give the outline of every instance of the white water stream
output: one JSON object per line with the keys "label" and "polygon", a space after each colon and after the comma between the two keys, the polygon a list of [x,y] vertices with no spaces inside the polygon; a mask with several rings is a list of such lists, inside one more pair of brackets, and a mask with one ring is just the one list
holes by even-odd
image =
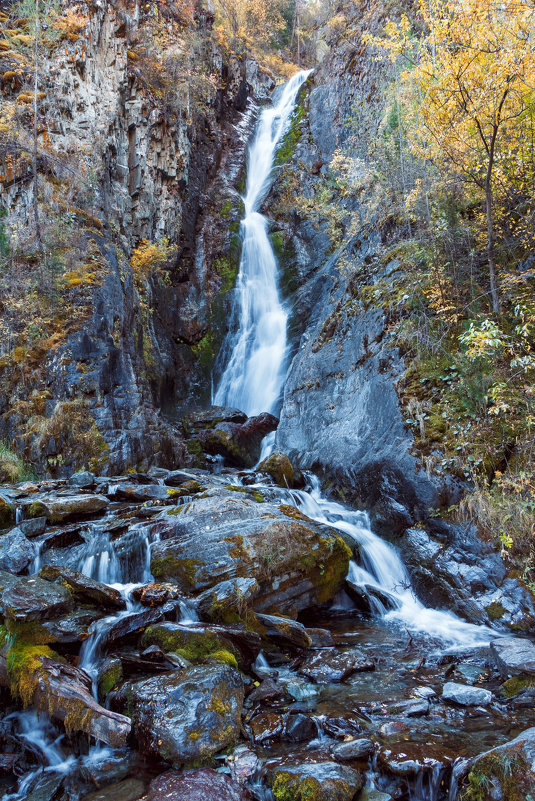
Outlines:
{"label": "white water stream", "polygon": [[277,149],[288,129],[298,92],[310,72],[302,71],[293,76],[282,89],[275,104],[263,110],[248,155],[246,194],[243,198],[246,213],[241,224],[243,241],[240,267],[236,287],[235,316],[237,328],[229,334],[225,347],[228,361],[213,400],[214,404],[239,408],[249,416],[274,410],[280,397],[285,375],[287,348],[287,322],[289,313],[280,296],[277,263],[268,234],[268,221],[258,210],[269,188]]}

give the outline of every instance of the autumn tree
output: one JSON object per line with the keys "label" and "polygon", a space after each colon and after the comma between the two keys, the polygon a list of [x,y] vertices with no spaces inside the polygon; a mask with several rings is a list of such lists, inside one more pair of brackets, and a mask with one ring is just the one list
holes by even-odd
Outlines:
{"label": "autumn tree", "polygon": [[[393,60],[402,59],[406,68],[403,76],[413,87],[418,110],[417,123],[412,126],[411,142],[414,153],[440,164],[445,162],[484,192],[486,224],[486,245],[490,282],[490,293],[494,314],[500,313],[500,303],[496,275],[495,187],[515,182],[514,158],[510,157],[512,147],[518,147],[523,125],[533,110],[532,94],[535,77],[535,62],[533,58],[535,9],[532,3],[517,0],[420,0],[420,20],[403,17],[400,24],[388,23],[385,29],[386,38],[379,40],[368,37],[369,41],[387,48]],[[424,25],[424,35],[415,35],[415,24]]]}
{"label": "autumn tree", "polygon": [[216,0],[216,30],[221,44],[225,45],[229,50],[238,55],[243,55],[248,52],[256,53],[268,49],[273,41],[288,24],[281,13],[281,4],[276,0]]}

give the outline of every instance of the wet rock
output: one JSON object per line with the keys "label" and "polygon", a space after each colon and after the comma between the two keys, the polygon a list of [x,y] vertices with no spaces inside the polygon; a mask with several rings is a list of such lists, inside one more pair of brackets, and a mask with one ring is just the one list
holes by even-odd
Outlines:
{"label": "wet rock", "polygon": [[299,668],[300,673],[319,683],[333,683],[343,681],[355,673],[373,671],[376,665],[359,650],[344,651],[334,648],[326,648],[318,651],[308,658]]}
{"label": "wet rock", "polygon": [[363,776],[358,770],[332,762],[320,762],[297,765],[284,765],[273,769],[270,775],[270,781],[275,801],[286,801],[286,799],[296,799],[296,801],[305,801],[310,798],[316,801],[351,801],[364,784]]}
{"label": "wet rock", "polygon": [[245,423],[222,422],[212,429],[198,432],[197,439],[203,451],[209,455],[222,455],[229,464],[238,467],[254,467],[260,457],[261,445],[262,441],[266,435],[277,428],[278,420],[272,414],[264,413],[255,417],[248,418]]}
{"label": "wet rock", "polygon": [[201,618],[216,623],[227,623],[234,622],[242,616],[246,609],[250,607],[260,588],[258,582],[255,578],[237,577],[227,581],[221,582],[202,593],[197,597],[197,609]]}
{"label": "wet rock", "polygon": [[147,609],[137,612],[132,612],[120,617],[107,628],[105,644],[108,649],[121,641],[140,633],[150,625],[163,620],[163,612],[161,607],[154,609]]}
{"label": "wet rock", "polygon": [[287,715],[283,735],[283,739],[292,742],[308,742],[314,739],[318,736],[318,727],[315,721],[310,716],[300,713]]}
{"label": "wet rock", "polygon": [[87,488],[95,486],[96,480],[95,475],[89,471],[81,471],[73,474],[68,480],[68,484],[75,487],[83,488]]}
{"label": "wet rock", "polygon": [[122,501],[136,503],[142,503],[155,500],[160,501],[168,501],[170,497],[169,493],[166,488],[159,485],[148,485],[130,484],[122,483],[110,484],[106,491],[106,496],[112,501]]}
{"label": "wet rock", "polygon": [[25,536],[29,538],[40,536],[45,532],[47,524],[47,520],[46,516],[43,516],[21,521],[18,526]]}
{"label": "wet rock", "polygon": [[26,570],[34,559],[36,554],[34,546],[26,537],[23,533],[20,528],[16,528],[0,537],[0,569],[8,571],[12,573],[19,574]]}
{"label": "wet rock", "polygon": [[37,577],[25,577],[7,589],[2,593],[1,607],[5,616],[14,621],[36,621],[57,618],[65,615],[73,609],[74,603],[71,593],[63,586],[54,584]]}
{"label": "wet rock", "polygon": [[43,497],[38,501],[32,502],[38,514],[31,516],[39,516],[46,515],[49,522],[58,523],[79,518],[83,518],[101,513],[108,507],[109,501],[103,495],[92,495],[86,494],[84,495],[59,496],[53,497]]}
{"label": "wet rock", "polygon": [[426,699],[418,700],[409,699],[404,701],[399,702],[389,707],[388,712],[393,715],[403,715],[409,717],[418,717],[427,715],[429,711],[429,704]]}
{"label": "wet rock", "polygon": [[361,792],[358,801],[394,801],[391,795],[375,789],[369,788],[364,788]]}
{"label": "wet rock", "polygon": [[456,666],[454,673],[457,678],[457,676],[470,684],[473,684],[490,679],[490,672],[485,668],[481,666],[469,664],[461,664]]}
{"label": "wet rock", "polygon": [[133,778],[129,778],[119,782],[115,783],[94,792],[90,793],[82,798],[81,801],[137,801],[144,795],[145,789],[144,783],[141,780]]}
{"label": "wet rock", "polygon": [[108,694],[112,691],[121,680],[123,676],[123,667],[120,658],[107,658],[99,667],[97,681],[98,698],[101,700],[105,699]]}
{"label": "wet rock", "polygon": [[[148,627],[142,638],[142,646],[158,645],[166,652],[174,652],[193,662],[209,658],[228,663],[237,667],[238,661],[250,665],[257,655],[260,649],[260,639],[256,633],[237,630],[233,632],[228,629],[204,626],[200,624],[190,625],[184,625],[171,623],[163,623]],[[242,644],[243,652],[239,647],[236,642]]]}
{"label": "wet rock", "polygon": [[406,739],[410,731],[409,727],[401,721],[388,721],[380,726],[379,730],[379,734],[383,737],[390,740],[399,740]]}
{"label": "wet rock", "polygon": [[225,422],[239,424],[247,422],[247,415],[243,412],[237,409],[229,407],[213,406],[204,410],[196,410],[185,415],[182,419],[182,423],[187,435],[194,434],[201,430],[208,429],[212,429],[219,424]]}
{"label": "wet rock", "polygon": [[311,643],[311,639],[307,633],[305,627],[301,624],[293,620],[272,615],[261,614],[257,614],[257,619],[261,628],[262,637],[274,641],[290,648],[305,649],[310,647]]}
{"label": "wet rock", "polygon": [[439,746],[417,743],[405,742],[382,747],[379,751],[377,757],[379,765],[388,772],[397,776],[408,777],[415,777],[425,773],[431,773],[442,769],[452,764],[455,756]]}
{"label": "wet rock", "polygon": [[189,480],[177,487],[168,488],[166,491],[168,499],[174,500],[199,493],[203,492],[207,489],[198,480]]}
{"label": "wet rock", "polygon": [[277,683],[273,678],[266,678],[248,695],[248,703],[255,703],[268,700],[271,701],[281,701],[285,699],[288,700],[284,688]]}
{"label": "wet rock", "polygon": [[254,775],[259,768],[260,762],[255,752],[243,745],[238,745],[227,757],[226,762],[230,769],[233,780],[241,784],[245,783],[247,779]]}
{"label": "wet rock", "polygon": [[5,497],[0,496],[0,529],[8,526],[15,521],[15,507],[4,498]]}
{"label": "wet rock", "polygon": [[141,587],[135,588],[132,594],[133,598],[144,606],[153,607],[163,606],[172,596],[170,586],[156,583],[152,583]]}
{"label": "wet rock", "polygon": [[523,732],[516,738],[510,742],[477,756],[471,761],[466,792],[466,798],[471,795],[479,801],[518,801],[535,797],[535,772],[534,768],[535,740],[535,728],[530,728]]}
{"label": "wet rock", "polygon": [[535,675],[535,645],[530,640],[519,638],[511,637],[509,638],[499,638],[492,641],[490,647],[491,653],[498,668],[503,679],[523,674]]}
{"label": "wet rock", "polygon": [[67,587],[72,593],[74,597],[80,599],[84,602],[94,604],[105,608],[124,609],[126,604],[124,599],[118,590],[88,577],[78,571],[67,568],[61,568],[48,565],[41,569],[39,577],[51,582]]}
{"label": "wet rock", "polygon": [[257,470],[259,472],[268,474],[277,485],[281,487],[294,487],[295,472],[290,460],[286,454],[279,452],[274,452],[266,459],[259,464]]}
{"label": "wet rock", "polygon": [[350,740],[334,746],[331,750],[331,754],[336,760],[341,762],[359,759],[366,759],[375,752],[375,744],[370,740],[366,738],[359,738],[361,739]]}
{"label": "wet rock", "polygon": [[[91,625],[105,614],[104,610],[99,611],[81,608],[53,620],[40,620],[39,629],[32,628],[31,622],[27,629],[26,636],[30,639],[38,639],[40,643],[59,644],[70,644],[83,642],[88,636]],[[22,623],[17,627],[22,634],[25,630],[26,624]]]}
{"label": "wet rock", "polygon": [[320,648],[334,646],[335,642],[331,632],[327,629],[313,628],[307,627],[306,629],[307,633],[311,639],[312,647],[316,647]]}
{"label": "wet rock", "polygon": [[238,736],[244,692],[242,677],[238,671],[226,665],[195,666],[187,670],[180,670],[133,684],[129,691],[133,713],[133,729],[142,752],[161,758],[175,765],[209,757],[233,743]]}
{"label": "wet rock", "polygon": [[260,743],[269,740],[277,739],[282,735],[283,729],[283,720],[282,716],[274,712],[269,711],[265,711],[255,716],[249,721],[249,727],[251,731],[253,742]]}
{"label": "wet rock", "polygon": [[257,580],[260,590],[253,602],[254,609],[260,612],[274,610],[291,613],[327,602],[333,598],[348,570],[350,550],[331,528],[304,518],[295,507],[270,503],[257,503],[240,492],[225,489],[204,498],[197,497],[190,503],[167,512],[158,519],[158,525],[167,527],[160,542],[155,542],[152,547],[151,570],[156,579],[175,581],[185,593],[197,594],[224,581],[246,576]]}
{"label": "wet rock", "polygon": [[427,686],[418,686],[412,691],[414,696],[421,698],[429,700],[432,698],[436,698],[437,694],[435,690],[431,687]]}
{"label": "wet rock", "polygon": [[355,738],[356,736],[361,735],[363,731],[361,722],[357,717],[350,715],[342,717],[328,717],[324,719],[322,724],[326,733],[333,737],[340,739],[345,739],[349,737]]}
{"label": "wet rock", "polygon": [[443,686],[442,697],[443,700],[453,702],[461,706],[486,706],[493,702],[493,693],[483,688],[464,685],[453,682],[448,682]]}
{"label": "wet rock", "polygon": [[187,801],[250,801],[250,796],[247,790],[231,778],[208,768],[194,770],[188,770],[179,773],[172,771],[163,774],[152,781],[147,795],[144,801]]}
{"label": "wet rock", "polygon": [[164,480],[164,484],[168,487],[177,488],[184,485],[184,484],[194,480],[196,481],[196,477],[193,475],[183,471],[174,471],[170,472],[166,471],[166,474]]}
{"label": "wet rock", "polygon": [[64,776],[55,776],[51,778],[45,776],[41,776],[30,792],[25,797],[25,801],[56,801],[60,795],[64,782]]}

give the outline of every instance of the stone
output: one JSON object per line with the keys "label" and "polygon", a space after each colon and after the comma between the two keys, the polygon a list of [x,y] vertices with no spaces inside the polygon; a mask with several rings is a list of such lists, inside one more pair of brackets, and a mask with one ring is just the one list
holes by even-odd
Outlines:
{"label": "stone", "polygon": [[429,712],[429,704],[427,699],[418,700],[414,699],[408,699],[397,703],[390,706],[388,709],[389,714],[394,715],[403,715],[407,717],[418,717],[427,715]]}
{"label": "stone", "polygon": [[314,628],[307,627],[306,631],[311,639],[312,647],[319,648],[334,646],[335,642],[331,633],[328,629]]}
{"label": "stone", "polygon": [[410,731],[409,727],[401,721],[388,721],[381,725],[379,729],[379,734],[384,738],[390,740],[402,740],[406,739]]}
{"label": "stone", "polygon": [[68,480],[68,484],[72,486],[82,488],[86,488],[94,486],[96,482],[96,479],[94,473],[87,471],[83,471],[72,474]]}
{"label": "stone", "polygon": [[134,589],[132,593],[133,598],[144,606],[151,607],[163,606],[169,599],[171,594],[169,585],[165,585],[156,583],[152,583]]}
{"label": "stone", "polygon": [[307,633],[305,627],[301,624],[293,620],[272,615],[261,614],[257,614],[257,619],[260,626],[262,637],[276,642],[290,648],[305,649],[310,647],[311,643],[311,639]]}
{"label": "stone", "polygon": [[39,503],[40,515],[45,514],[49,522],[58,523],[70,520],[96,515],[103,512],[109,504],[108,499],[101,495],[94,495],[87,494],[83,495],[79,495],[48,497],[41,498]]}
{"label": "stone", "polygon": [[443,700],[453,702],[461,706],[486,706],[492,703],[493,697],[492,692],[483,688],[464,685],[453,682],[448,682],[443,686],[442,697]]}
{"label": "stone", "polygon": [[379,749],[377,756],[378,764],[391,774],[402,777],[414,777],[439,771],[452,764],[457,755],[440,746],[427,743],[408,742],[385,746]]}
{"label": "stone", "polygon": [[15,528],[0,537],[0,569],[5,570],[12,573],[19,574],[28,569],[36,554],[34,546],[26,537],[20,528]]}
{"label": "stone", "polygon": [[535,645],[529,640],[521,638],[511,637],[504,637],[493,640],[490,646],[490,650],[501,676],[505,679],[522,674],[535,675]]}
{"label": "stone", "polygon": [[110,785],[84,796],[80,801],[137,801],[144,795],[145,787],[143,781],[135,778],[129,778],[124,780]]}
{"label": "stone", "polygon": [[376,665],[358,649],[342,650],[335,648],[324,648],[316,652],[300,665],[298,672],[319,683],[334,683],[343,681],[355,673],[373,671]]}
{"label": "stone", "polygon": [[49,582],[37,577],[24,577],[2,593],[1,606],[4,615],[11,620],[23,622],[48,620],[64,616],[72,610],[74,606],[73,598],[69,590],[62,586]]}
{"label": "stone", "polygon": [[250,608],[254,599],[258,594],[260,587],[258,582],[255,578],[237,577],[215,585],[199,595],[196,600],[198,613],[201,618],[210,622],[223,623],[234,622],[242,616],[247,608]]}
{"label": "stone", "polygon": [[513,740],[505,744],[477,756],[471,760],[468,776],[468,785],[467,792],[471,792],[478,801],[518,801],[535,797],[535,771],[534,767],[535,747],[535,728],[529,728]]}
{"label": "stone", "polygon": [[275,712],[266,710],[256,715],[249,721],[249,725],[254,743],[261,743],[267,740],[279,739],[283,731],[283,717]]}
{"label": "stone", "polygon": [[314,719],[307,715],[300,713],[290,714],[286,718],[283,736],[284,740],[292,742],[309,742],[318,736],[318,727]]}
{"label": "stone", "polygon": [[149,756],[158,757],[174,765],[180,765],[196,760],[208,758],[232,744],[239,734],[244,693],[243,680],[240,673],[232,667],[214,664],[179,670],[132,684],[128,691],[132,713],[133,730],[141,751]]}
{"label": "stone", "polygon": [[120,592],[116,589],[86,576],[78,571],[63,567],[58,567],[47,565],[39,571],[39,577],[66,587],[71,591],[75,598],[79,598],[83,602],[97,605],[105,608],[118,609],[126,609],[126,603]]}
{"label": "stone", "polygon": [[109,500],[114,501],[137,503],[143,503],[149,501],[170,501],[170,493],[166,488],[159,485],[144,485],[125,483],[121,482],[116,484],[110,483],[106,491],[106,495]]}
{"label": "stone", "polygon": [[43,516],[21,521],[18,526],[26,537],[31,538],[39,536],[45,532],[47,524],[47,520],[46,516]]}
{"label": "stone", "polygon": [[394,801],[391,795],[375,789],[371,788],[364,788],[361,792],[358,801]]}
{"label": "stone", "polygon": [[195,769],[181,772],[169,771],[159,776],[151,782],[149,790],[144,801],[250,801],[250,795],[244,787],[229,777],[209,768]]}
{"label": "stone", "polygon": [[248,418],[245,423],[221,422],[214,429],[200,431],[197,435],[197,440],[205,453],[212,455],[222,455],[231,466],[253,468],[256,464],[260,456],[262,441],[267,434],[275,430],[279,420],[267,412],[254,417]]}
{"label": "stone", "polygon": [[315,801],[352,801],[359,790],[363,787],[364,781],[362,773],[349,767],[326,761],[327,762],[308,763],[297,765],[286,764],[272,769],[270,773],[270,781],[275,801],[285,801],[289,799],[297,801],[307,801],[311,798]]}
{"label": "stone", "polygon": [[260,766],[260,761],[256,753],[246,746],[240,744],[228,754],[226,761],[230,769],[232,778],[238,783],[243,784],[256,773]]}
{"label": "stone", "polygon": [[274,452],[266,459],[261,462],[256,469],[258,472],[268,474],[277,485],[284,488],[290,488],[294,486],[295,471],[287,455],[280,452]]}
{"label": "stone", "polygon": [[213,406],[204,410],[196,410],[183,416],[182,423],[187,435],[193,434],[205,429],[212,429],[220,423],[226,422],[239,424],[247,422],[247,415],[243,412],[237,409],[229,407]]}
{"label": "stone", "polygon": [[351,761],[357,759],[366,759],[375,752],[375,746],[373,742],[366,738],[361,738],[350,740],[336,745],[332,747],[331,752],[332,756],[338,761]]}
{"label": "stone", "polygon": [[167,472],[164,481],[165,486],[175,488],[181,487],[186,483],[188,483],[193,480],[196,480],[196,476],[183,471],[174,471],[170,472]]}
{"label": "stone", "polygon": [[326,603],[334,597],[348,570],[351,552],[335,531],[304,516],[294,506],[272,503],[258,503],[243,492],[220,488],[206,497],[195,497],[189,504],[172,509],[159,516],[156,523],[164,533],[159,541],[153,543],[151,551],[151,571],[156,580],[175,582],[185,594],[197,595],[221,582],[243,577],[244,573],[259,583],[259,591],[251,603],[257,612],[273,611],[292,614],[300,610]]}
{"label": "stone", "polygon": [[166,622],[148,627],[141,638],[142,647],[153,645],[158,645],[166,652],[174,652],[193,662],[211,659],[245,667],[249,667],[256,658],[261,648],[260,638],[257,633],[236,629],[198,624],[178,624]]}
{"label": "stone", "polygon": [[105,644],[107,648],[111,647],[121,641],[139,634],[149,626],[163,620],[163,609],[161,607],[152,609],[150,608],[139,611],[130,612],[120,617],[109,625],[106,632]]}

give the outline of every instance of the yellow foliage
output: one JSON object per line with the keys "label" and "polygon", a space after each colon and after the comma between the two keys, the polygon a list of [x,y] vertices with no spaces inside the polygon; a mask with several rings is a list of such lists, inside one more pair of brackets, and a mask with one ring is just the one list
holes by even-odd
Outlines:
{"label": "yellow foliage", "polygon": [[61,38],[66,38],[70,41],[76,41],[89,22],[89,17],[81,13],[77,6],[66,10],[54,20],[54,28],[60,32]]}
{"label": "yellow foliage", "polygon": [[149,276],[162,270],[163,267],[176,252],[175,246],[169,244],[168,238],[164,238],[158,242],[151,242],[143,238],[133,252],[130,262],[136,283],[140,284],[147,280]]}

